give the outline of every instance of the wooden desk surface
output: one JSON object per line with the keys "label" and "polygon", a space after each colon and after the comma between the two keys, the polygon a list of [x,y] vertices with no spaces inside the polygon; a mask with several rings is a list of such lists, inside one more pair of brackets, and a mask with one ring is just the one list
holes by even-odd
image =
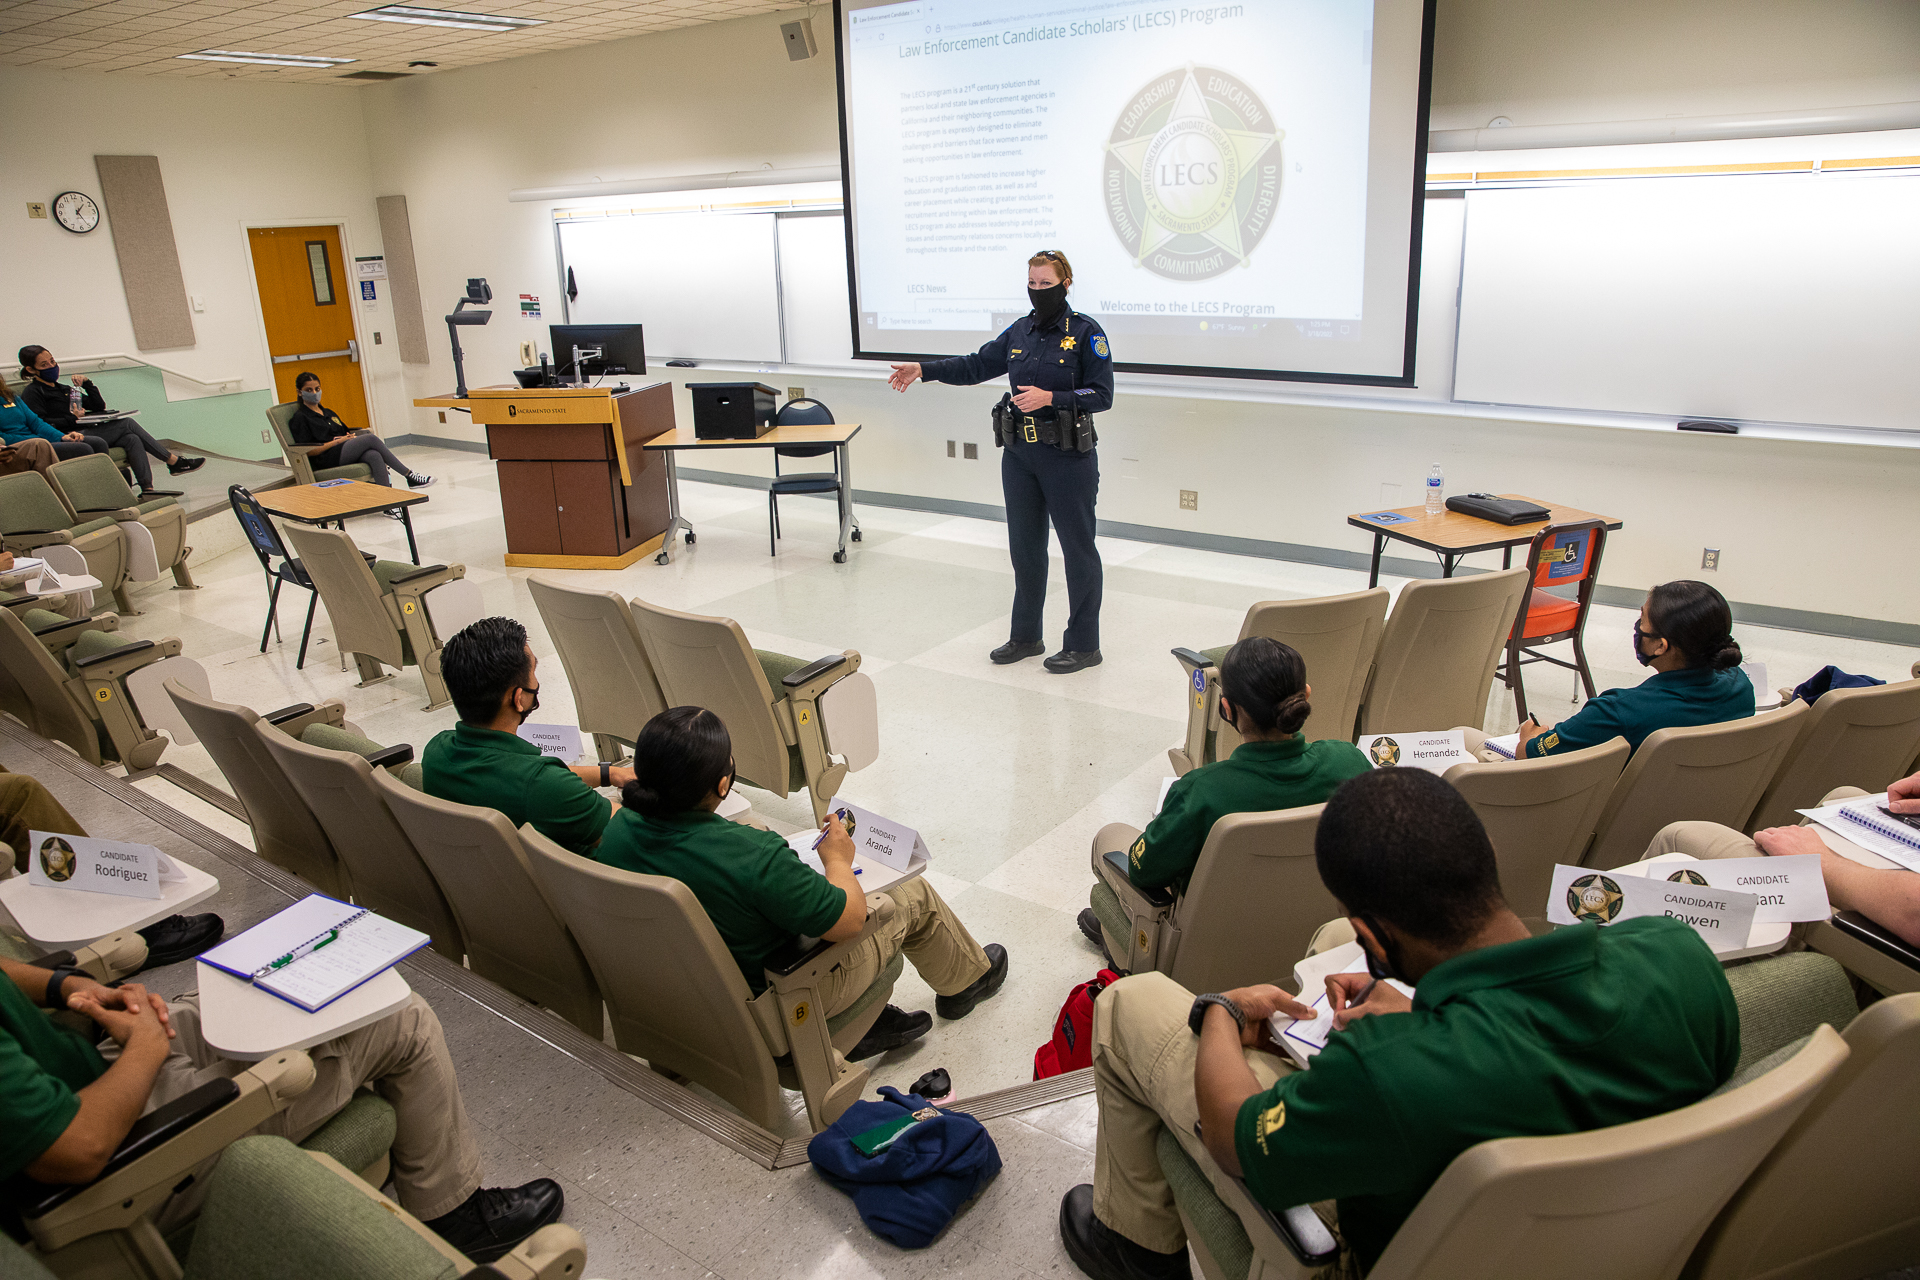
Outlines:
{"label": "wooden desk surface", "polygon": [[[1620,520],[1518,494],[1503,494],[1499,497],[1536,502],[1550,511],[1549,520],[1509,526],[1448,510],[1428,516],[1423,505],[1350,514],[1348,524],[1438,551],[1459,552],[1516,545],[1530,541],[1547,524],[1602,519],[1610,531],[1623,527]],[[1404,522],[1380,523],[1372,518],[1387,514],[1409,517]]]}
{"label": "wooden desk surface", "polygon": [[347,483],[324,487],[317,485],[295,486],[254,495],[255,501],[262,508],[277,515],[304,522],[316,522],[343,518],[393,507],[422,503],[428,500],[425,494],[353,480]]}
{"label": "wooden desk surface", "polygon": [[861,428],[861,424],[780,425],[755,439],[699,439],[691,425],[678,426],[675,431],[662,434],[646,442],[644,448],[650,451],[715,448],[786,447],[820,445],[838,445],[848,442]]}
{"label": "wooden desk surface", "polygon": [[[412,403],[416,407],[470,409],[470,399],[457,396],[452,390],[444,393],[414,399]],[[470,392],[477,390],[520,390],[517,384],[492,384],[486,387],[470,388]]]}

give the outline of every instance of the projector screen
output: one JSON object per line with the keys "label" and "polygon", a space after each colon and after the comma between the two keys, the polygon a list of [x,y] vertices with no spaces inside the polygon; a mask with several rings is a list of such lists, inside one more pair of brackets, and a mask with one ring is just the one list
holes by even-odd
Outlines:
{"label": "projector screen", "polygon": [[1412,384],[1431,20],[1431,0],[1267,0],[1177,7],[1140,0],[1068,0],[1054,8],[1001,0],[840,0],[837,44],[855,356],[912,360],[973,350],[1027,311],[1025,261],[1040,248],[1064,252],[1076,273],[1069,303],[1104,325],[1120,370],[1403,386]]}

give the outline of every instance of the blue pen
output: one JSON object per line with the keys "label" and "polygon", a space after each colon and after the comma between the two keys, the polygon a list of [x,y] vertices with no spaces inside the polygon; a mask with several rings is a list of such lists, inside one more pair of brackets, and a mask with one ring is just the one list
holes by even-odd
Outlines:
{"label": "blue pen", "polygon": [[[823,823],[822,831],[810,847],[811,851],[817,851],[820,845],[824,840],[826,833]],[[843,808],[833,812],[833,816],[839,817],[844,824],[849,817],[847,810]],[[855,876],[862,874],[862,869],[856,865],[853,869]]]}

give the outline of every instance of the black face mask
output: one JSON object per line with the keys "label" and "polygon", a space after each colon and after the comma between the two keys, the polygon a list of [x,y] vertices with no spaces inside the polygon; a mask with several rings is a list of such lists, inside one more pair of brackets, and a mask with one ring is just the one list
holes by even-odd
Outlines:
{"label": "black face mask", "polygon": [[1389,979],[1406,982],[1402,969],[1395,954],[1395,947],[1371,915],[1364,915],[1360,917],[1373,933],[1385,955],[1384,961],[1363,946],[1369,974],[1375,981]]}
{"label": "black face mask", "polygon": [[1028,288],[1028,294],[1034,310],[1035,318],[1042,324],[1050,322],[1066,307],[1066,289],[1065,284],[1058,284],[1044,289]]}
{"label": "black face mask", "polygon": [[540,703],[538,689],[520,686],[518,690],[530,693],[532,704],[524,712],[518,712],[522,725],[539,707]]}

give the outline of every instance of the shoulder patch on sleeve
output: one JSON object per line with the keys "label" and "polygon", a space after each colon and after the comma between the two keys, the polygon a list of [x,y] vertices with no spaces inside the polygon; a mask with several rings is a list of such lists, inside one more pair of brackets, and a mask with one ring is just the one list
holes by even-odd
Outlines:
{"label": "shoulder patch on sleeve", "polygon": [[1257,1118],[1255,1125],[1255,1138],[1263,1154],[1271,1154],[1268,1143],[1268,1137],[1283,1128],[1286,1121],[1286,1108],[1283,1100],[1264,1110]]}
{"label": "shoulder patch on sleeve", "polygon": [[1146,850],[1146,840],[1143,834],[1135,843],[1129,851],[1130,861],[1136,867],[1140,866],[1140,861]]}
{"label": "shoulder patch on sleeve", "polygon": [[1546,737],[1540,740],[1540,745],[1542,753],[1549,751],[1558,746],[1560,741],[1557,734],[1550,732]]}
{"label": "shoulder patch on sleeve", "polygon": [[1092,341],[1092,349],[1097,356],[1104,359],[1110,356],[1109,345],[1105,334],[1096,334]]}

